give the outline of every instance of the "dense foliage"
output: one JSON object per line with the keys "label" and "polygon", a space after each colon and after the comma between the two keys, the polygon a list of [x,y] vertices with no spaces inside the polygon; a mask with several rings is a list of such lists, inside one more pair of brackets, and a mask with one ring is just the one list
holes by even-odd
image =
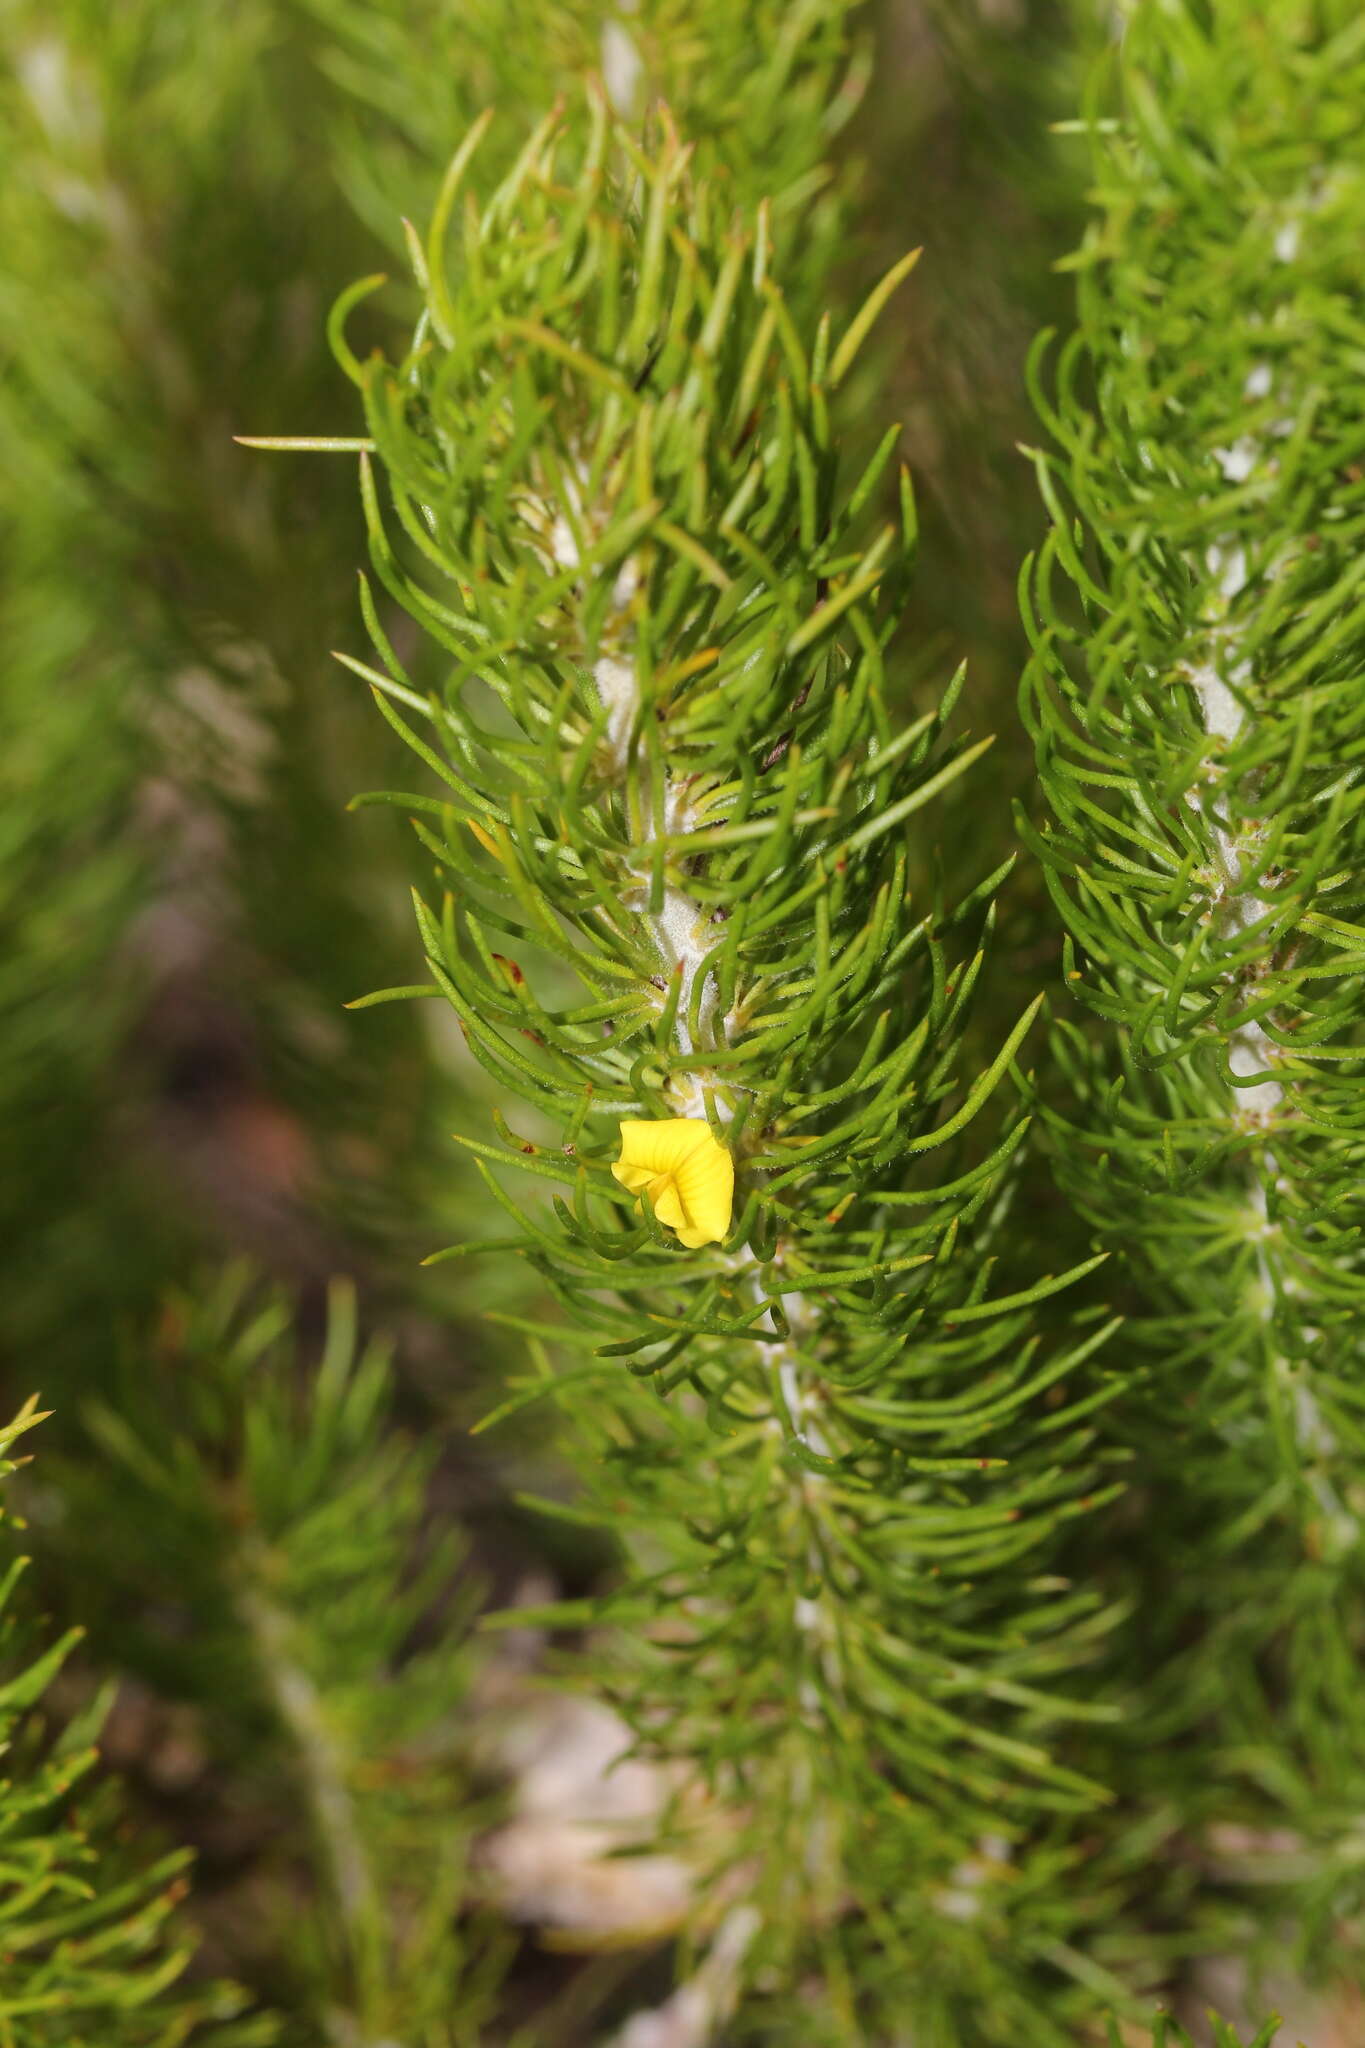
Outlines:
{"label": "dense foliage", "polygon": [[1349,368],[1365,332],[1358,254],[1365,221],[1361,144],[1365,43],[1354,6],[1138,10],[1123,55],[1114,122],[1094,127],[1099,209],[1076,260],[1080,318],[1039,401],[1054,445],[1037,459],[1054,526],[1023,581],[1034,651],[1020,697],[1050,817],[1027,834],[1065,927],[1069,1003],[1058,1018],[1051,1152],[1061,1186],[1121,1259],[1133,1365],[1117,1425],[1140,1459],[1143,1540],[1133,1557],[1144,1614],[1145,1713],[1203,1782],[1181,1792],[1186,1822],[1239,1818],[1295,1829],[1294,1853],[1262,1874],[1312,1865],[1303,1934],[1341,1956],[1365,1928],[1341,1823],[1362,1792],[1362,1412],[1358,1385],[1362,1142],[1362,702],[1365,614],[1359,590],[1365,408]]}
{"label": "dense foliage", "polygon": [[[605,1679],[644,1746],[687,1765],[735,1815],[753,1815],[706,1854],[708,1895],[723,1900],[729,1870],[761,1914],[753,1967],[826,1971],[833,2033],[869,2025],[873,1976],[893,1987],[928,1960],[923,1903],[992,1828],[1012,1845],[1021,1812],[1084,1807],[1096,1794],[1045,1749],[1050,1728],[1093,1711],[1068,1680],[1106,1628],[1094,1595],[1043,1576],[1057,1526],[1104,1501],[1085,1419],[1109,1389],[1085,1371],[1109,1330],[1089,1317],[1069,1345],[1040,1356],[1029,1309],[1068,1277],[993,1285],[1019,1120],[973,1151],[974,1125],[1025,1035],[1027,1011],[984,1073],[963,1075],[957,1051],[995,876],[955,907],[912,869],[907,844],[924,808],[983,748],[940,738],[953,699],[897,731],[883,702],[883,661],[915,525],[904,478],[900,520],[863,538],[858,528],[895,436],[842,491],[828,409],[903,262],[840,333],[823,321],[808,353],[770,268],[764,215],[745,231],[708,181],[693,181],[670,129],[643,150],[597,104],[534,136],[485,207],[467,207],[459,279],[446,276],[445,220],[478,158],[459,156],[418,267],[428,298],[412,354],[394,366],[351,358],[400,541],[391,539],[367,457],[364,478],[375,573],[449,656],[445,690],[423,701],[379,628],[378,702],[446,786],[443,796],[395,793],[449,884],[443,905],[419,906],[429,968],[481,1063],[557,1128],[552,1142],[500,1126],[497,1143],[468,1138],[519,1251],[561,1304],[562,1321],[515,1320],[525,1335],[583,1353],[563,1378],[524,1377],[511,1405],[550,1394],[584,1430],[586,1497],[574,1511],[626,1539],[637,1565],[596,1613],[633,1645]],[[612,1179],[624,1118],[708,1124],[737,1177],[733,1222],[691,1253]],[[936,1970],[969,2001],[978,1935],[951,1919],[932,1934]],[[495,1164],[567,1190],[550,1215],[505,1194]],[[822,1962],[829,1915],[866,1930],[867,1951]]]}
{"label": "dense foliage", "polygon": [[1350,1989],[1360,1955],[1359,1118],[1360,274],[1365,37],[1347,0],[884,0],[697,0],[247,0],[233,8],[15,0],[3,16],[0,395],[4,751],[0,868],[4,1449],[49,1405],[37,1464],[7,1477],[34,1559],[6,1576],[0,2044],[697,2048],[723,2040],[956,2048],[1335,2048],[1361,2031]]}

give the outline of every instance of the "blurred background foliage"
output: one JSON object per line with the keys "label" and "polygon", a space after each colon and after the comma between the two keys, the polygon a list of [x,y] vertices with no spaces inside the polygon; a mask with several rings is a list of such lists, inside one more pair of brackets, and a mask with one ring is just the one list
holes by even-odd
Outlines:
{"label": "blurred background foliage", "polygon": [[[620,1745],[610,1724],[535,1690],[543,1645],[529,1627],[475,1649],[478,1608],[590,1588],[606,1563],[597,1535],[520,1503],[572,1492],[532,1425],[469,1439],[509,1353],[487,1309],[517,1305],[514,1271],[420,1265],[484,1200],[447,1132],[486,1112],[484,1084],[439,1004],[344,1010],[361,993],[413,978],[404,894],[414,857],[392,811],[345,809],[356,790],[385,782],[386,730],[329,649],[354,642],[362,523],[347,460],[267,461],[236,446],[233,434],[349,432],[350,404],[324,337],[328,304],[354,276],[391,265],[404,213],[423,216],[450,151],[482,105],[538,110],[586,66],[621,66],[617,18],[591,0],[547,10],[536,0],[118,0],[7,0],[0,12],[0,705],[0,1373],[9,1414],[37,1389],[53,1412],[22,1494],[45,1609],[90,1631],[52,1686],[57,1724],[86,1713],[104,1674],[120,1681],[102,1741],[139,1825],[200,1855],[187,1913],[202,1944],[191,1979],[237,1978],[297,2042],[606,2041],[627,2011],[666,1998],[677,1876],[661,1863],[555,1863],[556,1769],[647,1818],[659,1789],[606,1769]],[[939,856],[955,882],[990,870],[1013,846],[1006,795],[1028,794],[1034,764],[1012,706],[1024,651],[1014,594],[1019,561],[1041,531],[1022,363],[1036,329],[1068,317],[1060,258],[1079,238],[1085,159],[1052,125],[1074,111],[1103,17],[1087,0],[876,0],[846,82],[835,40],[799,87],[836,106],[835,181],[808,234],[814,276],[835,251],[846,303],[910,243],[927,251],[867,373],[881,419],[900,417],[921,505],[921,566],[900,667],[907,707],[968,660],[967,722],[997,735],[989,806],[975,778],[941,809]],[[649,79],[686,106],[690,133],[743,131],[744,45],[713,64],[712,0],[671,0],[634,25]],[[1028,869],[1008,885],[985,1030],[1048,980],[1060,941]],[[1069,1223],[1038,1166],[1024,1213],[1060,1267]],[[753,34],[782,36],[800,9],[756,5]],[[749,200],[794,173],[755,155]],[[381,324],[409,310],[397,283],[364,316]],[[585,1923],[564,1929],[564,1890],[596,1902]],[[848,233],[837,188],[860,177]]]}

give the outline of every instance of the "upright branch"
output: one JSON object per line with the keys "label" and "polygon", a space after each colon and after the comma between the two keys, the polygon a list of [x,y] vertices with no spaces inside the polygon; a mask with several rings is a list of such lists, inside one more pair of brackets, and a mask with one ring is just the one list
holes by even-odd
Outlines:
{"label": "upright branch", "polygon": [[[1365,38],[1352,0],[1257,9],[1170,1],[1133,8],[1121,53],[1100,67],[1090,109],[1098,210],[1077,258],[1081,321],[1039,403],[1053,440],[1037,467],[1054,525],[1022,583],[1034,654],[1021,693],[1049,816],[1030,836],[1066,930],[1066,981],[1100,1026],[1063,1022],[1056,1044],[1071,1100],[1052,1120],[1061,1181],[1128,1264],[1141,1369],[1124,1423],[1142,1445],[1152,1510],[1141,1553],[1162,1587],[1149,1648],[1164,1707],[1183,1726],[1217,1712],[1239,1776],[1270,1784],[1248,1745],[1268,1740],[1256,1703],[1293,1677],[1296,1727],[1326,1793],[1293,1792],[1305,1823],[1335,1834],[1334,1795],[1361,1764],[1358,1657],[1364,1433],[1358,1388],[1365,1051],[1365,696],[1361,535],[1365,525],[1365,406],[1355,365],[1365,331],[1360,250],[1365,224]],[[1218,1562],[1207,1574],[1186,1567],[1213,1530]]]}
{"label": "upright branch", "polygon": [[[766,208],[736,214],[725,175],[700,176],[666,117],[643,143],[596,98],[535,130],[503,183],[476,200],[477,132],[459,152],[413,266],[426,303],[411,347],[397,362],[351,354],[341,304],[333,332],[367,412],[361,482],[377,579],[445,658],[440,690],[417,687],[367,585],[363,608],[378,660],[347,658],[434,779],[431,789],[372,797],[407,809],[445,892],[417,906],[431,981],[389,994],[444,997],[497,1091],[530,1105],[524,1131],[495,1111],[496,1141],[465,1137],[510,1233],[492,1243],[528,1261],[562,1315],[510,1317],[533,1361],[498,1415],[545,1397],[564,1410],[584,1495],[571,1512],[623,1539],[624,1575],[600,1605],[553,1607],[545,1621],[612,1620],[598,1675],[646,1750],[679,1760],[711,1800],[680,1795],[674,1827],[708,1874],[699,1913],[746,1984],[824,1985],[804,2038],[855,2039],[854,1955],[869,1996],[897,2001],[913,1964],[952,2027],[969,2009],[984,1941],[1012,1997],[1056,1946],[1018,1874],[1033,1816],[1085,1811],[1100,1795],[1049,1749],[1069,1720],[1107,1715],[1070,1683],[1109,1625],[1097,1596],[1046,1572],[1060,1527],[1107,1496],[1092,1450],[1092,1411],[1109,1389],[1086,1365],[1107,1332],[1089,1318],[1060,1355],[1041,1357],[1032,1307],[1071,1276],[991,1286],[1020,1117],[981,1117],[1023,1043],[1031,1006],[982,1073],[964,1072],[960,1049],[996,874],[955,906],[941,900],[923,838],[929,805],[989,744],[945,732],[960,682],[906,726],[887,709],[885,667],[916,539],[908,478],[877,525],[897,430],[844,482],[831,409],[875,318],[914,260],[899,263],[850,322],[804,335],[784,296]],[[741,1948],[725,1913],[739,1889],[758,1912]],[[546,1345],[578,1359],[556,1374]]]}

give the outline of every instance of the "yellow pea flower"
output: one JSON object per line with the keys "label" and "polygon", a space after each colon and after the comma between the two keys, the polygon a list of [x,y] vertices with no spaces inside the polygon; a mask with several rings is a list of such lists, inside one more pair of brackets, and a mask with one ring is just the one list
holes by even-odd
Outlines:
{"label": "yellow pea flower", "polygon": [[734,1172],[730,1152],[717,1140],[705,1118],[676,1118],[655,1120],[621,1120],[622,1157],[611,1166],[614,1177],[631,1192],[647,1197],[659,1221],[676,1231],[681,1243],[691,1249],[722,1240],[730,1228],[733,1200]]}

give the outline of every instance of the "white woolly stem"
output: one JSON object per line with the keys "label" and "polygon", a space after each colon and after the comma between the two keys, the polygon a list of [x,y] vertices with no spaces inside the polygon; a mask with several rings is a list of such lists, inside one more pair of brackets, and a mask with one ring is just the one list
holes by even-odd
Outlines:
{"label": "white woolly stem", "polygon": [[[820,1458],[833,1456],[831,1446],[815,1415],[811,1392],[803,1386],[796,1341],[812,1327],[812,1317],[803,1296],[783,1294],[780,1301],[790,1334],[785,1340],[777,1337],[771,1306],[765,1310],[765,1324],[774,1334],[774,1342],[760,1341],[758,1348],[763,1367],[777,1376],[782,1403],[793,1435],[806,1448]],[[793,1601],[793,1618],[798,1629],[813,1642],[827,1686],[838,1691],[842,1678],[823,1598],[799,1593]],[[819,1693],[807,1676],[799,1687],[799,1702],[808,1725],[818,1725],[820,1713]],[[808,1578],[818,1587],[822,1582],[822,1562],[813,1543],[809,1545],[805,1559]],[[821,1474],[804,1470],[797,1481],[802,1494],[824,1484]],[[751,1284],[756,1300],[763,1295],[756,1268],[751,1265]]]}
{"label": "white woolly stem", "polygon": [[[610,650],[600,653],[593,667],[594,682],[607,714],[604,742],[619,777],[624,781],[632,762],[640,703],[637,670],[630,654],[630,605],[639,587],[639,568],[630,557],[617,570],[601,635]],[[660,912],[643,912],[662,957],[665,974],[681,974],[675,1027],[679,1048],[687,1055],[695,1050],[688,1022],[692,992],[712,942],[708,937],[709,916],[705,909],[677,887],[666,883]],[[563,483],[569,502],[552,511],[540,496],[529,499],[526,513],[547,553],[559,567],[576,567],[581,558],[577,536],[594,523],[580,493],[585,471],[566,471]],[[665,792],[663,816],[648,823],[637,852],[641,892],[648,894],[651,851],[658,837],[686,829],[687,801],[679,790]],[[705,1115],[702,1078],[691,1074],[674,1083],[679,1115]],[[701,1037],[705,1040],[714,1016],[714,990],[705,990],[700,1009]],[[733,1020],[725,1020],[727,1037]]]}
{"label": "white woolly stem", "polygon": [[[665,974],[679,979],[674,1028],[679,1050],[690,1056],[707,1043],[715,1020],[716,994],[713,980],[703,989],[697,1018],[700,1046],[694,1043],[689,1019],[692,996],[714,942],[709,912],[683,889],[666,882],[659,912],[642,911],[662,956]],[[631,767],[641,706],[636,668],[630,657],[628,611],[639,582],[637,566],[629,558],[617,572],[602,636],[616,643],[594,663],[594,681],[608,715],[605,739],[618,777],[624,782]],[[782,1307],[793,1339],[779,1339],[770,1308],[764,1314],[774,1340],[758,1346],[764,1368],[774,1373],[794,1437],[818,1457],[832,1456],[830,1446],[812,1412],[812,1394],[802,1386],[794,1336],[809,1325],[809,1313],[801,1296],[782,1296]],[[647,900],[652,848],[661,836],[675,836],[687,829],[689,809],[685,788],[676,784],[665,791],[662,816],[650,819],[632,862],[641,876],[639,890]],[[580,558],[573,525],[563,508],[550,520],[547,506],[537,500],[531,508],[549,551],[560,566],[575,566]],[[690,1117],[705,1117],[706,1074],[697,1072],[677,1077],[671,1085],[678,1113]],[[799,1595],[793,1607],[798,1627],[813,1635],[823,1634],[820,1603]],[[735,1262],[735,1270],[748,1276],[756,1300],[764,1298],[758,1263],[748,1254]],[[572,475],[566,479],[574,522],[583,530],[584,508]],[[802,1706],[813,1720],[819,1705],[814,1689],[807,1680],[802,1689]],[[738,1022],[733,1011],[720,1020],[722,1037],[728,1042]],[[726,1114],[723,1096],[712,1074],[712,1098],[722,1119]],[[824,1631],[822,1653],[828,1678],[833,1645]],[[818,1577],[818,1559],[813,1552],[807,1560],[813,1578]],[[819,1483],[818,1475],[805,1473],[801,1484]]]}
{"label": "white woolly stem", "polygon": [[[1199,699],[1206,732],[1231,748],[1245,731],[1248,717],[1246,694],[1251,677],[1250,661],[1235,654],[1232,630],[1224,620],[1212,629],[1210,656],[1190,676]],[[1268,913],[1269,904],[1240,886],[1255,857],[1256,828],[1234,831],[1219,822],[1216,805],[1207,805],[1196,791],[1190,800],[1207,814],[1221,876],[1215,901],[1231,934],[1248,930]],[[1282,1105],[1284,1088],[1267,1070],[1275,1065],[1275,1047],[1260,1023],[1252,1020],[1231,1033],[1227,1060],[1233,1077],[1261,1075],[1262,1079],[1236,1090],[1238,1115],[1264,1124]],[[1249,1236],[1254,1240],[1262,1323],[1268,1327],[1274,1314],[1275,1284],[1272,1256],[1276,1234],[1268,1219],[1267,1181],[1277,1173],[1276,1157],[1267,1145],[1251,1175]],[[1296,1442],[1305,1457],[1318,1459],[1335,1453],[1337,1444],[1301,1374],[1293,1374],[1288,1359],[1276,1359],[1277,1376],[1289,1396]],[[1225,608],[1230,606],[1250,580],[1245,548],[1230,538],[1208,546],[1205,563],[1215,578]],[[1245,484],[1268,454],[1263,441],[1244,434],[1227,447],[1213,451],[1227,483]],[[1312,1475],[1310,1485],[1336,1540],[1355,1540],[1356,1523],[1321,1473]],[[1297,255],[1302,223],[1296,215],[1280,225],[1274,239],[1277,260],[1291,263]],[[1271,395],[1274,375],[1268,362],[1254,364],[1244,384],[1244,397],[1255,402]],[[1290,430],[1292,421],[1280,420],[1270,430],[1277,436]]]}
{"label": "white woolly stem", "polygon": [[[1228,640],[1227,628],[1217,630],[1212,658],[1193,672],[1192,679],[1202,707],[1205,731],[1231,745],[1240,737],[1246,722],[1245,704],[1230,685],[1243,691],[1251,676],[1248,662],[1236,659],[1224,677],[1217,662],[1221,648]],[[1241,891],[1239,886],[1255,851],[1250,833],[1230,831],[1219,822],[1215,806],[1207,807],[1212,838],[1222,877],[1217,900],[1232,931],[1248,929],[1266,914],[1269,906],[1262,899]],[[1229,1065],[1234,1075],[1263,1074],[1274,1058],[1273,1045],[1259,1023],[1254,1021],[1236,1029],[1229,1044]],[[1220,593],[1229,604],[1247,582],[1246,556],[1241,547],[1214,543],[1207,551],[1208,566],[1218,578]],[[1261,1120],[1276,1111],[1284,1094],[1279,1082],[1269,1077],[1237,1092],[1239,1110]]]}

